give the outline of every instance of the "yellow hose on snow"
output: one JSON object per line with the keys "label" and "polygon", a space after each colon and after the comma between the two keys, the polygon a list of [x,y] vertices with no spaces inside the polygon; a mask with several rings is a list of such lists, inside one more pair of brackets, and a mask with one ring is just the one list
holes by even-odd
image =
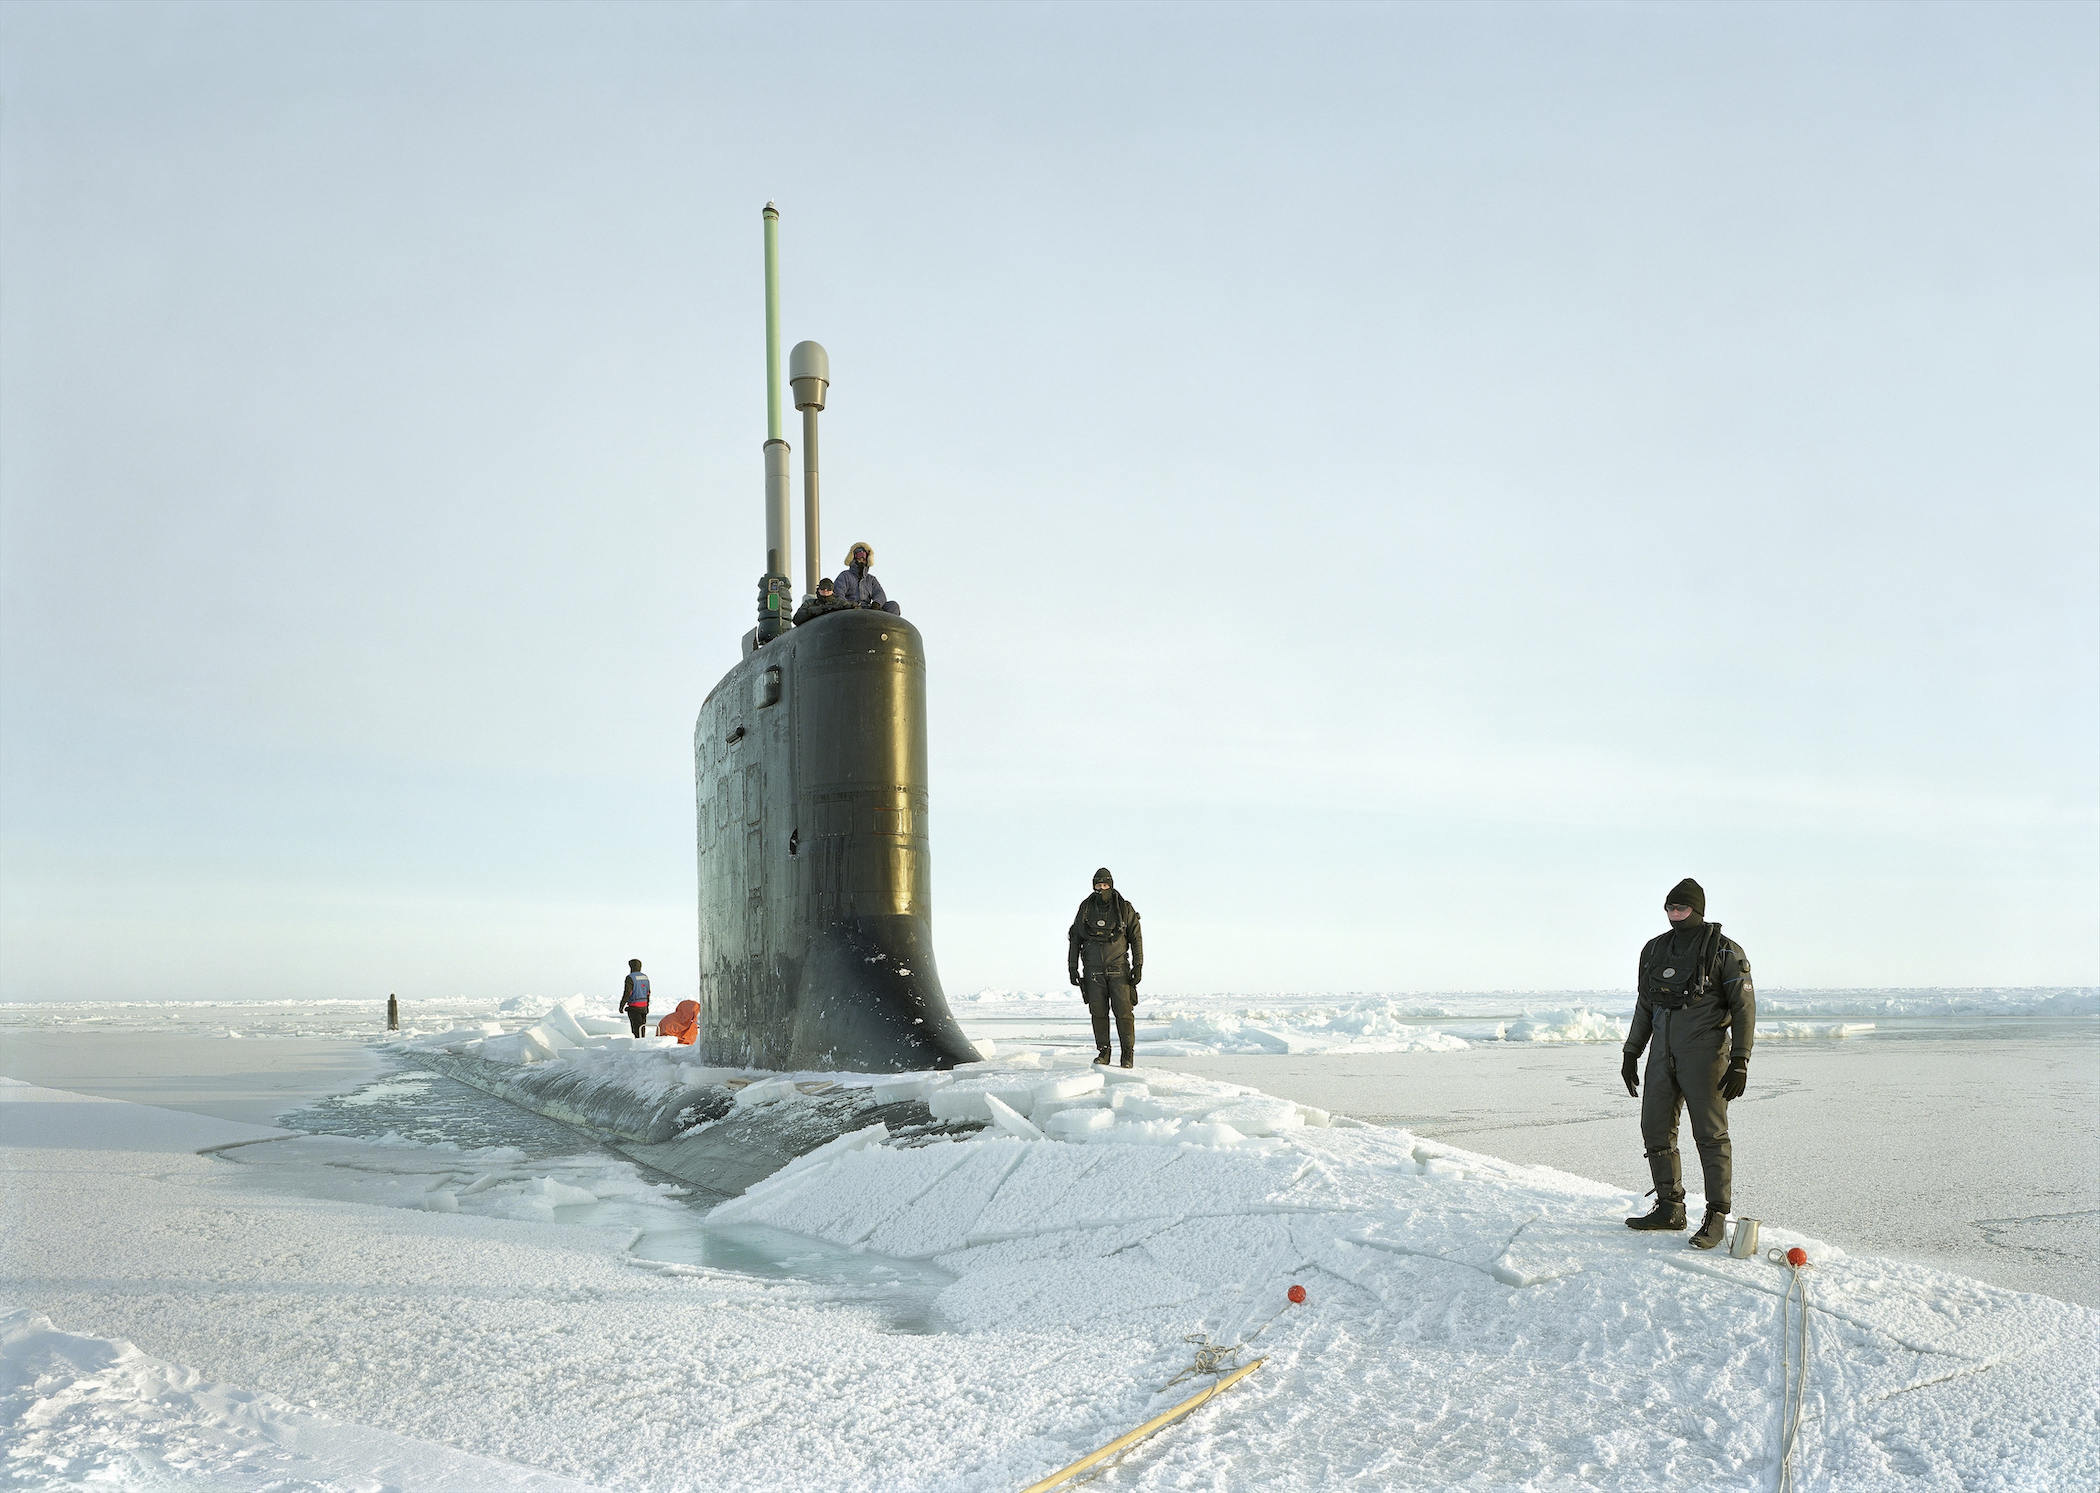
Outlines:
{"label": "yellow hose on snow", "polygon": [[1222,1376],[1214,1383],[1183,1402],[1052,1475],[1028,1486],[1022,1493],[1043,1493],[1139,1441],[1193,1410],[1263,1365],[1267,1359],[1259,1358]]}

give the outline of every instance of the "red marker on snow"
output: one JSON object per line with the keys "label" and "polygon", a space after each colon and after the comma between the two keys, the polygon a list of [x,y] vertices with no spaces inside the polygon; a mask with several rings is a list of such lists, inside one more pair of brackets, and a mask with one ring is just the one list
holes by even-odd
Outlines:
{"label": "red marker on snow", "polygon": [[1805,1250],[1799,1247],[1794,1247],[1787,1250],[1786,1259],[1788,1264],[1797,1268],[1805,1266],[1809,1263],[1809,1258]]}
{"label": "red marker on snow", "polygon": [[1287,1290],[1287,1299],[1293,1304],[1303,1304],[1307,1298],[1307,1292],[1302,1285],[1294,1284]]}

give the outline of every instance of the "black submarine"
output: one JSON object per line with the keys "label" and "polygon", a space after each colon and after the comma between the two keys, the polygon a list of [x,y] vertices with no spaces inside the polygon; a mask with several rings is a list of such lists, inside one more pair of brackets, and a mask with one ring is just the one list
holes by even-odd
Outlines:
{"label": "black submarine", "polygon": [[[768,437],[764,445],[766,569],[759,583],[757,625],[743,636],[741,658],[706,696],[693,736],[697,817],[700,1040],[708,1063],[782,1070],[907,1071],[950,1067],[979,1057],[952,1014],[940,984],[932,942],[925,650],[919,630],[900,616],[872,609],[836,611],[794,626],[790,575],[790,447],[782,437],[776,207],[763,209]],[[805,596],[814,593],[820,570],[818,427],[830,380],[828,354],[815,342],[792,349],[788,377],[802,418]]]}

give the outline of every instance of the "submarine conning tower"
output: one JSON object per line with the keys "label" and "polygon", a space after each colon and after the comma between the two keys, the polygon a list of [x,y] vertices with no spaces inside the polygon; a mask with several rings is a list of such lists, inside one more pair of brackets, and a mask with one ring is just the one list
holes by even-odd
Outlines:
{"label": "submarine conning tower", "polygon": [[[978,1057],[946,1004],[932,950],[925,656],[921,633],[901,617],[874,610],[842,610],[792,625],[788,496],[790,449],[781,436],[776,208],[764,211],[768,430],[764,453],[767,560],[759,588],[759,624],[744,636],[742,658],[706,696],[694,740],[698,834],[701,1038],[708,1062],[787,1070],[901,1071],[949,1067]],[[820,566],[816,424],[829,387],[829,356],[807,341],[794,348],[791,374],[804,434],[805,595],[814,591]]]}

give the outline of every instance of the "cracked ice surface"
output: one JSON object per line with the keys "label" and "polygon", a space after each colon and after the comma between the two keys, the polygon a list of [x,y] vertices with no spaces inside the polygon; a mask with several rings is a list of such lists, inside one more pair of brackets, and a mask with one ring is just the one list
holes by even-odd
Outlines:
{"label": "cracked ice surface", "polygon": [[[759,1188],[714,1213],[929,1260],[957,1278],[936,1303],[957,1330],[980,1334],[1102,1324],[1157,1344],[1151,1384],[1163,1384],[1185,1355],[1174,1326],[1232,1343],[1253,1332],[1272,1363],[1202,1430],[1161,1442],[1131,1479],[1136,1487],[1223,1483],[1252,1486],[1760,1486],[1776,1432],[1778,1301],[1786,1273],[1769,1262],[1690,1253],[1682,1235],[1634,1236],[1620,1223],[1631,1195],[1548,1169],[1513,1166],[1384,1128],[1279,1127],[1271,1146],[1118,1144],[1125,1105],[1117,1123],[1064,1144],[989,1134],[902,1151],[864,1147],[775,1190]],[[1767,1226],[1765,1245],[1808,1247],[1818,1335],[1798,1476],[1803,1487],[2083,1485],[2100,1472],[2100,1313],[1918,1267],[1851,1257],[1838,1247]],[[1172,1092],[1186,1125],[1248,1101],[1246,1089],[1142,1072]],[[1039,1074],[988,1067],[960,1082],[1017,1098]],[[1098,1442],[1174,1401],[1125,1395],[1122,1415],[1100,1417]],[[1045,1470],[1087,1451],[1087,1437],[1049,1432],[1039,1446]],[[1308,1286],[1311,1304],[1276,1312],[1291,1282]],[[1010,1464],[1017,1481],[1035,1471],[1024,1457]]]}
{"label": "cracked ice surface", "polygon": [[[1689,1252],[1680,1236],[1633,1236],[1619,1222],[1635,1197],[1561,1172],[1513,1165],[1391,1129],[1344,1125],[1241,1086],[1148,1071],[1094,1075],[1032,1063],[974,1066],[926,1092],[992,1095],[1045,1138],[986,1131],[913,1143],[871,1134],[770,1179],[714,1210],[719,1223],[780,1229],[927,1271],[940,1332],[901,1334],[874,1304],[834,1300],[797,1282],[638,1260],[618,1233],[541,1216],[527,1158],[441,1213],[383,1187],[321,1198],[257,1190],[268,1170],[191,1154],[222,1139],[117,1103],[89,1106],[7,1150],[6,1476],[21,1486],[144,1485],[173,1467],[206,1487],[395,1487],[522,1488],[550,1475],[620,1489],[1013,1489],[1065,1464],[1190,1392],[1166,1389],[1198,1332],[1269,1357],[1262,1371],[1124,1461],[1097,1486],[1125,1488],[1768,1487],[1778,1399],[1779,1268]],[[1808,1247],[1817,1327],[1798,1484],[1851,1489],[2091,1487],[2100,1476],[2100,1313],[1918,1267],[1862,1258],[1767,1223],[1765,1243]],[[571,1156],[543,1175],[583,1188],[585,1164]]]}

